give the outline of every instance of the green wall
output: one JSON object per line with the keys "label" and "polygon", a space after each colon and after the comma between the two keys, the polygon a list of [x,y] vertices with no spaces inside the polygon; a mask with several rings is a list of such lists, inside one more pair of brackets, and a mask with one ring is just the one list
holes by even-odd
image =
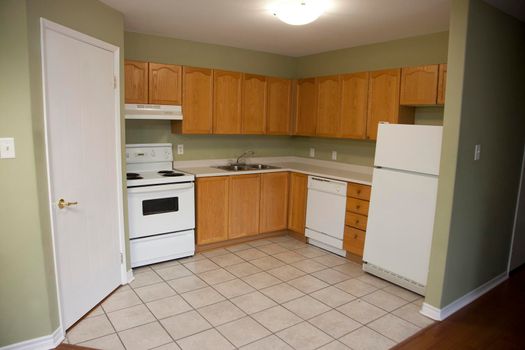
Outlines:
{"label": "green wall", "polygon": [[[440,308],[447,305],[506,271],[513,225],[525,135],[525,115],[522,104],[525,91],[523,84],[525,77],[525,24],[480,1],[461,0],[453,2],[450,31],[451,35],[443,146],[437,208],[429,276],[427,303]],[[481,144],[481,160],[473,161],[474,144]]]}

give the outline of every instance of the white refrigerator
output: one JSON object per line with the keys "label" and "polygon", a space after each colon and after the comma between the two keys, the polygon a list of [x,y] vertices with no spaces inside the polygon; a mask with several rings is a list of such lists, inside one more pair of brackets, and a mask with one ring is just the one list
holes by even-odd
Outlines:
{"label": "white refrigerator", "polygon": [[424,296],[427,279],[435,213],[442,137],[442,126],[380,124],[378,130],[370,204],[363,260],[363,270],[420,294]]}

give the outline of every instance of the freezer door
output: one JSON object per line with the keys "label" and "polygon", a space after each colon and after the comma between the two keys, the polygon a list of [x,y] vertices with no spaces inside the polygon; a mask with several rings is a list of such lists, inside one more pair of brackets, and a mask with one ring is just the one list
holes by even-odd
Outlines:
{"label": "freezer door", "polygon": [[427,174],[438,175],[440,162],[442,134],[442,126],[409,125],[389,124],[380,124],[378,128],[378,132],[374,165],[376,166]]}
{"label": "freezer door", "polygon": [[385,169],[374,169],[371,198],[365,243],[363,260],[376,266],[414,281],[422,285],[426,285],[429,262],[436,202],[438,180],[436,176],[409,173]]}

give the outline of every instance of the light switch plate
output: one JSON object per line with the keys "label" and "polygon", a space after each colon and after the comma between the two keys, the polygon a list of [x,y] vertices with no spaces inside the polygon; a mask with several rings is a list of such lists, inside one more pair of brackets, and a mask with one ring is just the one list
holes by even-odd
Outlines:
{"label": "light switch plate", "polygon": [[475,161],[480,160],[481,146],[482,145],[478,144],[476,146],[475,144],[474,159]]}
{"label": "light switch plate", "polygon": [[0,159],[10,159],[15,158],[15,147],[14,138],[0,138]]}
{"label": "light switch plate", "polygon": [[337,160],[337,151],[332,151],[332,160],[335,160],[333,161]]}
{"label": "light switch plate", "polygon": [[177,144],[177,154],[179,155],[183,155],[184,153],[184,146],[183,144],[179,144],[178,146]]}
{"label": "light switch plate", "polygon": [[315,148],[310,148],[309,152],[309,156],[311,157],[315,157]]}

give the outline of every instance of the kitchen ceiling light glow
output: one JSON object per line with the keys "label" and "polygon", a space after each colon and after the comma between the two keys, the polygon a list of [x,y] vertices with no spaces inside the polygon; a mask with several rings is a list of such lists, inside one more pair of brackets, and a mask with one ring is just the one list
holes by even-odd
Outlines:
{"label": "kitchen ceiling light glow", "polygon": [[275,5],[274,15],[282,21],[291,25],[304,25],[312,22],[319,18],[323,13],[325,9],[325,0],[281,0]]}

